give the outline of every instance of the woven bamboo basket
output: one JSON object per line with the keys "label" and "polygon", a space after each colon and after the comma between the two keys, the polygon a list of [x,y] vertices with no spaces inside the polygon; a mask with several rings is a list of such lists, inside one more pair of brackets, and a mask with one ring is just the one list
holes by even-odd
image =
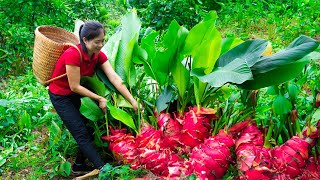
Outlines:
{"label": "woven bamboo basket", "polygon": [[36,78],[41,84],[46,85],[50,82],[50,79],[54,70],[57,61],[66,48],[66,46],[73,46],[79,43],[78,37],[72,33],[64,29],[58,27],[50,26],[40,26],[36,28],[35,33],[35,39],[33,55],[33,61],[32,66],[34,74]]}

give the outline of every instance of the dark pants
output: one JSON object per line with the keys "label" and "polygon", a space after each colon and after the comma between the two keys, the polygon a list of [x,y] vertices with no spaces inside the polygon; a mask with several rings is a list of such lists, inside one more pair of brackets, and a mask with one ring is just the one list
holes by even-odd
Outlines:
{"label": "dark pants", "polygon": [[85,126],[87,120],[80,112],[81,99],[80,101],[81,96],[75,94],[63,96],[54,94],[49,91],[50,98],[53,105],[58,114],[78,144],[79,148],[77,156],[76,163],[83,163],[86,158],[94,164],[95,168],[101,168],[104,164],[100,156],[95,148],[93,144],[92,135],[89,128]]}

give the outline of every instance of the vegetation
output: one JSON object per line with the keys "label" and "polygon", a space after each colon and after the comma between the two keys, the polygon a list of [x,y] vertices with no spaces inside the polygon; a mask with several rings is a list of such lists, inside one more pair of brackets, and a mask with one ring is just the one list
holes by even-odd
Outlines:
{"label": "vegetation", "polygon": [[[193,141],[180,143],[171,140],[180,136],[193,139],[180,132],[191,132],[197,135],[195,139],[202,139],[211,135],[216,135],[204,142],[208,144],[218,142],[223,145],[210,147],[213,149],[222,149],[236,161],[222,171],[225,179],[239,176],[238,171],[243,173],[247,178],[256,173],[252,167],[236,166],[251,163],[242,157],[243,149],[253,149],[256,154],[265,152],[265,148],[269,150],[276,162],[273,167],[259,165],[258,167],[273,168],[274,172],[280,172],[282,162],[286,162],[281,153],[297,141],[306,146],[293,150],[319,159],[320,144],[319,140],[310,142],[311,149],[305,143],[304,138],[314,139],[313,131],[320,118],[319,101],[320,79],[319,51],[320,18],[320,4],[315,1],[250,1],[226,0],[215,1],[203,0],[176,0],[170,1],[148,0],[113,1],[93,0],[82,1],[76,0],[66,0],[33,1],[16,0],[0,2],[0,10],[5,13],[0,14],[0,122],[0,175],[2,179],[29,179],[72,178],[70,168],[75,156],[76,143],[55,112],[48,97],[46,88],[36,82],[31,67],[35,28],[40,25],[54,25],[73,31],[76,19],[86,20],[93,19],[102,22],[107,29],[106,44],[104,48],[117,73],[124,79],[131,92],[141,101],[145,109],[145,114],[135,114],[128,104],[110,85],[107,79],[98,71],[96,77],[82,79],[91,84],[98,84],[98,92],[109,100],[107,115],[97,113],[89,118],[95,131],[95,142],[101,152],[109,161],[97,179],[130,179],[143,176],[148,172],[135,166],[133,154],[124,154],[126,150],[140,149],[140,153],[145,155],[150,161],[140,162],[145,168],[155,156],[160,168],[171,162],[171,167],[182,167],[181,162],[188,157],[190,168],[200,159],[196,156],[204,157],[202,142]],[[291,54],[287,61],[279,62],[277,67],[273,66],[268,73],[273,75],[272,81],[261,80],[251,81],[252,77],[258,79],[268,65],[264,66],[260,61],[282,60],[289,56],[285,53],[278,59],[274,56],[259,57],[268,45],[267,41],[271,42],[272,54],[279,52],[295,52],[290,49],[306,47],[306,43],[313,43],[309,50],[303,49],[304,55]],[[197,130],[190,126],[190,114],[197,112],[201,107],[215,110],[215,120],[205,123],[203,134],[197,134]],[[239,68],[231,69],[223,56],[238,58],[240,53],[244,57],[251,57],[253,64],[237,64]],[[168,142],[164,145],[174,153],[169,155],[160,150],[157,154],[145,154],[157,142]],[[91,99],[83,97],[81,110],[84,115],[96,108]],[[313,174],[303,170],[291,163],[289,174],[300,173],[307,179]],[[120,135],[122,141],[139,141],[136,145],[123,146],[111,138]],[[233,135],[235,123],[248,122],[250,131],[239,127],[237,135]],[[241,74],[242,79],[227,78],[219,68],[231,73]],[[312,160],[291,153],[301,163],[311,164]],[[221,137],[233,139],[238,146],[232,151],[233,142],[222,144]],[[151,133],[154,138],[157,133],[166,133],[168,139],[153,138],[149,139]],[[178,117],[188,122],[181,126],[171,117]],[[203,33],[213,38],[208,42],[201,42]],[[214,47],[221,50],[213,55],[205,52],[212,52],[207,47]],[[181,150],[176,149],[197,146],[200,147],[188,154],[188,148]],[[241,140],[253,136],[250,146]],[[146,168],[155,174],[166,170]],[[195,168],[189,179],[199,174],[199,169]],[[257,47],[254,52],[245,51],[251,47]],[[214,29],[214,32],[201,31],[201,29]],[[115,130],[122,128],[131,134]],[[165,63],[175,66],[166,69]],[[271,159],[266,158],[257,162],[265,162]],[[164,118],[163,124],[159,123],[160,117]],[[272,68],[279,68],[279,73],[275,72]],[[182,66],[177,61],[183,62],[187,66]],[[211,117],[204,113],[204,119]],[[206,63],[213,59],[216,63]],[[314,52],[303,58],[302,57],[312,51]],[[243,121],[249,117],[252,121]],[[110,125],[114,130],[106,129]],[[269,176],[264,171],[262,176]],[[237,45],[239,49],[231,49]],[[127,164],[119,166],[119,162]],[[191,57],[194,63],[191,67]],[[115,147],[121,147],[119,152]],[[200,69],[210,67],[209,70]],[[190,110],[191,106],[198,106]],[[106,140],[101,139],[102,134]]]}

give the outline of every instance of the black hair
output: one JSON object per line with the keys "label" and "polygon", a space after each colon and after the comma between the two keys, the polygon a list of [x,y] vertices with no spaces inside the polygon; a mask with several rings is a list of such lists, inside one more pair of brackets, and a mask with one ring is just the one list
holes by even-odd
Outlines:
{"label": "black hair", "polygon": [[101,34],[99,33],[103,32],[105,35],[105,30],[103,25],[100,23],[96,21],[87,21],[86,23],[81,25],[79,31],[79,37],[81,46],[83,50],[83,51],[87,53],[87,49],[84,43],[83,39],[84,37],[88,40],[94,39],[95,38]]}

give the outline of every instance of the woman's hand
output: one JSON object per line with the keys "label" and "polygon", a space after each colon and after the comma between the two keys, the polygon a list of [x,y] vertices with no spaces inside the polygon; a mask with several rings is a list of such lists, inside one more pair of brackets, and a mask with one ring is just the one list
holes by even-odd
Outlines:
{"label": "woman's hand", "polygon": [[101,97],[98,99],[99,105],[99,106],[104,113],[108,112],[107,111],[106,106],[107,100],[105,98]]}
{"label": "woman's hand", "polygon": [[[133,107],[133,108],[137,114],[138,108],[138,102],[134,99],[132,103],[131,103]],[[140,103],[140,112],[143,113],[143,107]]]}

